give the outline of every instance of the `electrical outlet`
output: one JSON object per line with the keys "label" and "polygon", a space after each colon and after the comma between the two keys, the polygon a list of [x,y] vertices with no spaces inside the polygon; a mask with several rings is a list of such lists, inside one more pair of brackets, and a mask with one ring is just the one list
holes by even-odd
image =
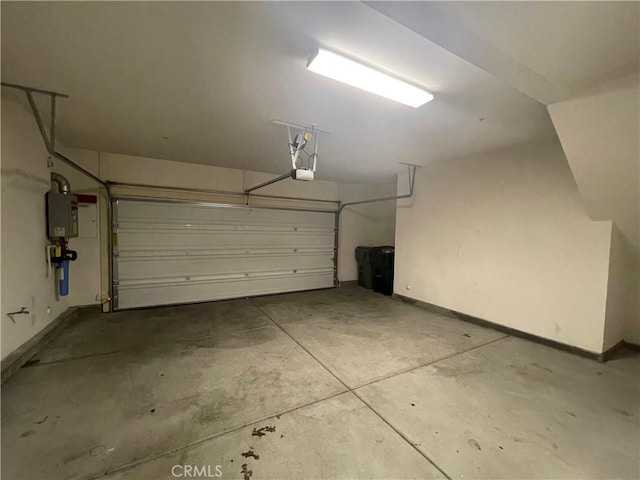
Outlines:
{"label": "electrical outlet", "polygon": [[46,311],[48,316],[49,315],[51,314],[51,307],[49,306],[48,305]]}

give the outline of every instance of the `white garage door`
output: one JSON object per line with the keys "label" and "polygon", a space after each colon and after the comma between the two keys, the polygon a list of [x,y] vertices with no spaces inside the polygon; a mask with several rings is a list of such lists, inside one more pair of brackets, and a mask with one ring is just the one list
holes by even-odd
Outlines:
{"label": "white garage door", "polygon": [[332,287],[334,283],[334,212],[301,211],[201,203],[130,199],[119,199],[113,204],[113,308],[119,309],[215,300]]}

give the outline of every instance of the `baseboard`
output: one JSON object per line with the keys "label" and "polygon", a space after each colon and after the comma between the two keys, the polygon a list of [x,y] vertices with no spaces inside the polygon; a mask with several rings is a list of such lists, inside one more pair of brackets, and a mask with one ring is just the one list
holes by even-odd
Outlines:
{"label": "baseboard", "polygon": [[353,286],[357,286],[357,280],[352,280],[350,281],[340,281],[339,286],[342,287]]}
{"label": "baseboard", "polygon": [[619,350],[623,348],[628,347],[627,343],[622,340],[616,344],[611,347],[601,354],[601,358],[600,361],[604,362],[609,360],[613,358]]}
{"label": "baseboard", "polygon": [[633,342],[622,341],[622,342],[624,346],[625,347],[631,350],[640,352],[640,344],[632,343]]}
{"label": "baseboard", "polygon": [[457,319],[499,331],[510,335],[528,340],[570,353],[601,362],[606,361],[612,357],[614,353],[620,346],[625,345],[625,342],[620,342],[603,353],[598,353],[583,349],[525,332],[509,327],[452,310],[394,293],[394,297],[401,301],[423,308],[436,313],[453,317]]}
{"label": "baseboard", "polygon": [[3,383],[14,374],[46,345],[52,340],[72,321],[76,318],[80,309],[79,307],[70,307],[50,323],[43,329],[17,349],[1,361],[1,376],[0,383]]}

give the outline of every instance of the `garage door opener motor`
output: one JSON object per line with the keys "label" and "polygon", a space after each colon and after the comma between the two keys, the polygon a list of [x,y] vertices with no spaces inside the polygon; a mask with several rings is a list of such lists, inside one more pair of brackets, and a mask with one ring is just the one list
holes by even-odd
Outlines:
{"label": "garage door opener motor", "polygon": [[[278,120],[272,120],[273,123],[287,127],[288,143],[288,147],[291,163],[291,171],[281,176],[268,181],[245,190],[245,195],[255,190],[285,179],[289,178],[302,181],[310,181],[314,179],[318,158],[318,137],[322,134],[328,135],[329,132],[318,129],[314,123],[310,126],[305,126]],[[306,148],[312,143],[313,145],[313,150],[310,154]]]}

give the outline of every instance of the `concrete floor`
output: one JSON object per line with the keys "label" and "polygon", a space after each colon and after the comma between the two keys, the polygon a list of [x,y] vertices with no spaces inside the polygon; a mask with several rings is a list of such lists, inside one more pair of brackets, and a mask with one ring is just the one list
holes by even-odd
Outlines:
{"label": "concrete floor", "polygon": [[605,365],[411,306],[354,286],[331,290],[108,314],[88,310],[11,379],[2,388],[2,479],[86,479],[106,476],[113,479],[150,479],[208,477],[251,479],[318,478],[511,478],[640,478],[640,357],[627,352]]}

